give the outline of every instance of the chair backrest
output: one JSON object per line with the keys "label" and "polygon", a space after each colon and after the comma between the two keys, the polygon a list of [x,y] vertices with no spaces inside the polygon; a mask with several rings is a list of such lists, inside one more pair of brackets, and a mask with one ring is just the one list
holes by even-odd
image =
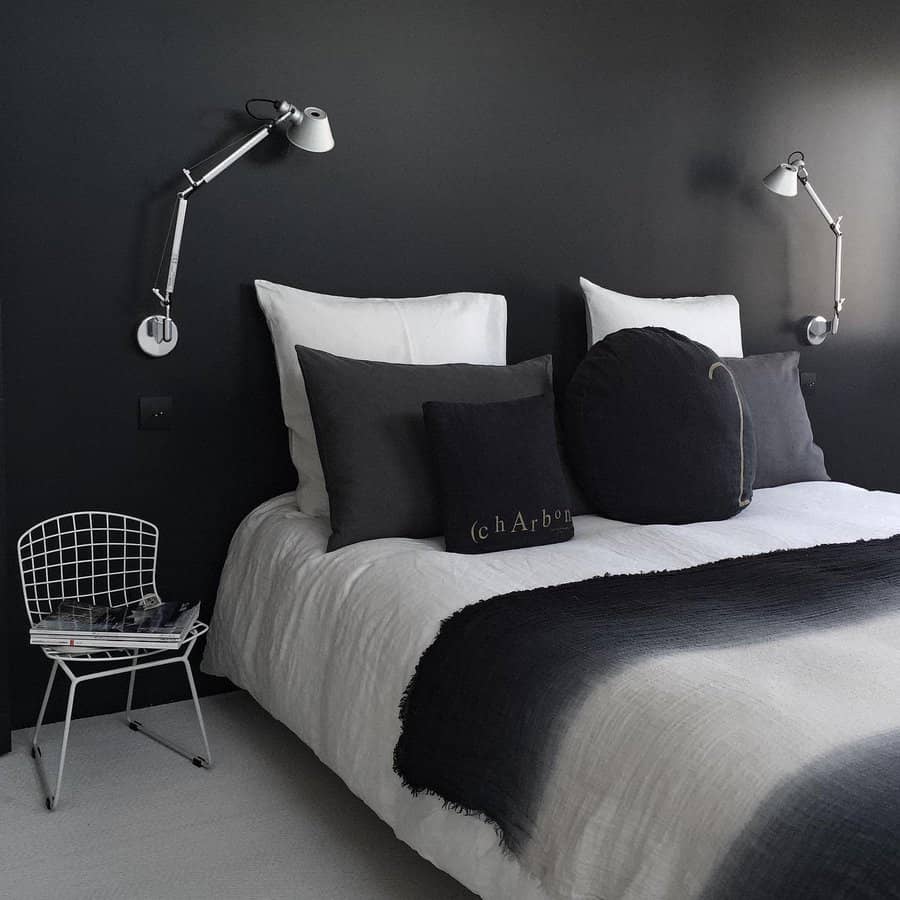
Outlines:
{"label": "chair backrest", "polygon": [[147,594],[156,593],[155,576],[159,529],[151,523],[131,516],[111,512],[82,511],[51,518],[32,527],[19,538],[17,548],[23,592],[30,621],[34,625],[53,611],[63,601],[75,601],[85,604],[119,607],[135,605]]}

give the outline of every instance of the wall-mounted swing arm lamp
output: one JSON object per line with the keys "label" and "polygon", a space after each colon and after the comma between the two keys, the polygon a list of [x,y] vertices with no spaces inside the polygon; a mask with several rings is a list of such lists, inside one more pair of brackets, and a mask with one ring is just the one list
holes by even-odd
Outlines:
{"label": "wall-mounted swing arm lamp", "polygon": [[833,218],[811,185],[803,153],[797,149],[790,154],[786,163],[782,163],[763,179],[765,186],[772,192],[782,196],[793,197],[798,194],[798,181],[804,188],[816,207],[824,218],[835,237],[835,255],[833,317],[829,321],[819,315],[808,317],[805,332],[805,340],[811,345],[820,345],[829,334],[837,334],[844,300],[841,294],[842,240],[841,222],[843,217]]}
{"label": "wall-mounted swing arm lamp", "polygon": [[[152,290],[162,306],[163,313],[147,316],[138,327],[137,337],[140,348],[151,357],[165,356],[175,348],[178,338],[178,329],[171,315],[171,309],[188,200],[199,189],[213,180],[276,130],[281,124],[286,123],[285,137],[294,146],[312,152],[326,152],[335,146],[327,114],[317,107],[307,107],[302,112],[288,101],[253,98],[244,105],[248,115],[266,123],[252,132],[221,148],[192,167],[182,170],[189,185],[178,193],[157,275],[158,282],[171,236],[167,279],[163,291],[156,284]],[[197,179],[191,170],[228,151],[232,151]],[[274,115],[267,117],[255,115],[250,108],[252,103],[270,103],[274,109]]]}

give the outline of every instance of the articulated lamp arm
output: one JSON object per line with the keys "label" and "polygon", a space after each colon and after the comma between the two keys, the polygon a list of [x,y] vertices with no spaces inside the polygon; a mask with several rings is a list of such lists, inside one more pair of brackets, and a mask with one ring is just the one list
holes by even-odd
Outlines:
{"label": "articulated lamp arm", "polygon": [[808,338],[811,343],[821,343],[829,333],[836,334],[839,327],[840,315],[845,299],[841,295],[842,257],[842,243],[843,235],[841,227],[842,216],[834,219],[814,189],[810,182],[808,173],[801,159],[798,169],[798,179],[803,186],[810,198],[825,220],[835,237],[835,261],[833,306],[834,314],[832,319],[829,323],[819,316],[813,317],[808,326]]}
{"label": "articulated lamp arm", "polygon": [[198,180],[194,179],[190,169],[186,168],[182,170],[189,183],[188,187],[178,193],[176,202],[174,230],[171,249],[169,255],[169,262],[165,293],[154,287],[153,292],[159,299],[165,311],[166,322],[171,323],[170,312],[171,298],[174,291],[188,199],[197,189],[210,182],[268,136],[276,123],[276,119],[273,122],[260,128],[237,149]]}
{"label": "articulated lamp arm", "polygon": [[[288,101],[268,101],[275,107],[275,116],[244,139],[239,139],[240,145],[196,180],[189,168],[182,169],[189,185],[178,193],[173,214],[174,224],[165,289],[154,286],[152,290],[163,308],[163,314],[149,316],[142,321],[138,329],[138,342],[142,350],[149,355],[157,357],[168,354],[175,347],[178,337],[177,327],[171,317],[171,311],[188,202],[193,193],[217,177],[270,135],[279,124],[288,122],[287,139],[296,146],[314,152],[325,152],[334,146],[327,115],[320,108],[308,107],[302,112]],[[210,159],[226,151],[237,141],[213,153]],[[248,114],[258,119],[249,108],[252,99],[245,104]]]}
{"label": "articulated lamp arm", "polygon": [[841,226],[842,217],[834,219],[810,183],[803,152],[796,150],[789,155],[786,163],[782,163],[762,180],[767,188],[776,194],[787,197],[796,197],[798,181],[799,181],[835,236],[835,258],[833,303],[834,315],[830,321],[819,315],[806,318],[805,338],[808,343],[814,345],[821,344],[829,334],[835,334],[838,330],[844,299],[841,295],[842,245],[843,236]]}

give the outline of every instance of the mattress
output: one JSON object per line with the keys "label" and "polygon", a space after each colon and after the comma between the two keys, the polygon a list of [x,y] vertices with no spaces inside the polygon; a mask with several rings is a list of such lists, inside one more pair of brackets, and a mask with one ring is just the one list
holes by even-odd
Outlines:
{"label": "mattress", "polygon": [[[756,491],[752,505],[737,517],[722,522],[641,526],[586,516],[575,519],[575,539],[563,544],[475,556],[444,553],[442,540],[382,539],[325,553],[329,523],[298,512],[292,493],[261,504],[240,524],[229,549],[202,667],[207,673],[229,677],[294,732],[410,846],[484,898],[546,898],[545,891],[500,844],[492,824],[452,811],[432,794],[411,795],[392,768],[393,754],[401,730],[397,707],[423,652],[432,644],[442,621],[458,610],[485,598],[603,575],[673,570],[748,554],[885,537],[900,533],[900,495],[869,491],[836,482],[814,482]],[[688,883],[700,883],[728,846],[719,833],[730,826],[727,821],[670,828],[661,836],[657,831],[672,813],[663,797],[643,811],[638,791],[626,826],[619,812],[598,810],[594,827],[608,853],[602,881],[583,896],[651,898],[681,898]],[[659,758],[626,752],[634,739],[627,715],[603,734],[606,752],[633,786],[659,781]],[[683,741],[668,746],[665,779],[684,785],[697,778],[693,749]],[[758,745],[759,718],[735,717],[727,739],[736,745]],[[757,793],[744,784],[743,806],[764,803],[768,786],[761,784]],[[799,771],[816,748],[794,747],[789,764]],[[791,660],[791,644],[768,641],[765,654]],[[729,791],[741,775],[723,772],[717,790]],[[617,675],[619,694],[628,696],[628,671]]]}

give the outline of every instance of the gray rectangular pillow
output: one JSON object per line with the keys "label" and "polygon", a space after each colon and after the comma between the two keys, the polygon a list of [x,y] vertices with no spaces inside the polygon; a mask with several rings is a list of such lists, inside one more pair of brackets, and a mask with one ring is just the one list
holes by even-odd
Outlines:
{"label": "gray rectangular pillow", "polygon": [[330,503],[332,533],[327,549],[332,550],[361,541],[385,537],[431,537],[442,533],[440,502],[421,406],[427,401],[485,402],[517,399],[552,392],[552,358],[548,355],[510,366],[463,364],[413,365],[350,359],[297,345],[296,350],[304,379]]}
{"label": "gray rectangular pillow", "polygon": [[797,482],[830,480],[825,469],[823,451],[814,443],[812,430],[799,380],[799,351],[788,351],[724,360],[742,389],[752,418],[757,447],[756,475],[753,488],[763,488]]}

